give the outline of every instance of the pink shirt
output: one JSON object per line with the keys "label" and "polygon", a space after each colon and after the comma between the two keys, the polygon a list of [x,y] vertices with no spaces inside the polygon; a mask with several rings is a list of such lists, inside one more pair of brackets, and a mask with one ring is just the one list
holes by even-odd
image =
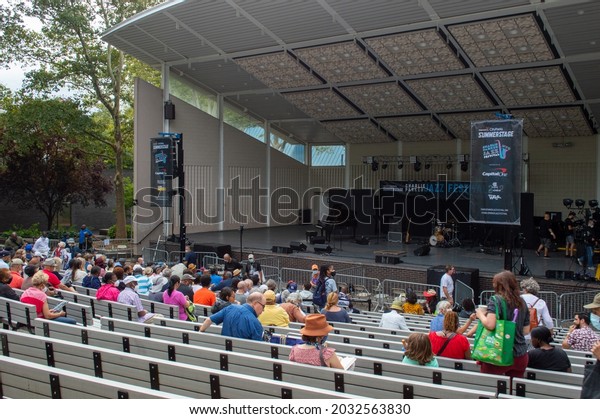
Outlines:
{"label": "pink shirt", "polygon": [[169,297],[167,290],[163,294],[163,302],[166,304],[176,305],[179,306],[179,320],[187,320],[187,315],[185,311],[185,305],[187,301],[184,295],[180,291],[174,290]]}
{"label": "pink shirt", "polygon": [[[301,347],[303,345],[294,345],[290,351],[289,360],[294,362],[318,366],[322,366],[318,349],[314,347],[309,348]],[[330,359],[335,353],[335,349],[327,347],[323,349],[323,359],[326,361]]]}
{"label": "pink shirt", "polygon": [[29,287],[21,296],[21,302],[29,304],[35,305],[38,318],[45,318],[43,312],[43,308],[44,304],[47,300],[47,295],[42,291],[38,288],[34,287]]}
{"label": "pink shirt", "polygon": [[113,284],[104,284],[96,291],[96,300],[108,300],[117,302],[118,297],[120,292]]}

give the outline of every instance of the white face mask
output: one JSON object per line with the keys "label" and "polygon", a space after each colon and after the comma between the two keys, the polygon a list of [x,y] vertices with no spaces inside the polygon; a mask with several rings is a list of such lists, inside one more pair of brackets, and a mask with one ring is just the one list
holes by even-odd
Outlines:
{"label": "white face mask", "polygon": [[600,316],[597,315],[593,313],[591,313],[590,317],[590,321],[592,325],[595,329],[600,330]]}

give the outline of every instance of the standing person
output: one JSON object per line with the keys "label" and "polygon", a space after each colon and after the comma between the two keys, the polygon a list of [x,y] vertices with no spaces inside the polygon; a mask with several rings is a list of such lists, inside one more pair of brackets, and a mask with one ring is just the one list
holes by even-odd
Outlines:
{"label": "standing person", "polygon": [[266,304],[266,300],[263,294],[259,292],[254,292],[248,296],[246,304],[240,305],[233,304],[226,307],[206,319],[200,327],[200,332],[205,332],[212,323],[219,324],[223,323],[221,335],[226,336],[262,341],[263,333],[263,326],[258,320],[258,316],[262,313]]}
{"label": "standing person", "polygon": [[[525,335],[529,334],[529,312],[524,300],[521,297],[519,287],[515,275],[509,271],[503,271],[493,276],[493,286],[495,294],[489,301],[486,309],[477,309],[476,314],[481,324],[488,330],[493,331],[496,327],[496,305],[499,304],[498,311],[502,319],[507,320],[512,320],[514,311],[518,310],[515,321],[516,325],[513,350],[514,361],[512,366],[497,366],[483,362],[481,364],[481,372],[490,374],[505,375],[511,377],[522,378],[528,363],[527,344],[525,340]],[[506,302],[508,313],[503,313],[501,299]]]}
{"label": "standing person", "polygon": [[163,303],[168,304],[175,305],[179,307],[179,320],[188,320],[188,316],[186,310],[192,303],[189,299],[180,292],[178,290],[181,284],[180,278],[174,275],[170,278],[169,282],[169,286],[167,290],[163,293]]}
{"label": "standing person", "polygon": [[305,343],[292,346],[289,356],[289,360],[294,362],[317,366],[322,366],[339,369],[343,369],[340,359],[337,356],[334,349],[324,345],[325,339],[329,333],[334,329],[327,321],[323,314],[311,314],[306,316],[305,325],[300,331],[302,339]]}
{"label": "standing person", "polygon": [[224,262],[224,270],[227,271],[232,272],[232,273],[236,270],[240,270],[240,273],[243,267],[237,260],[233,258],[228,254],[224,254],[223,258]]}
{"label": "standing person", "polygon": [[[526,304],[528,309],[534,308],[536,312],[538,325],[542,325],[548,328],[552,332],[554,325],[553,320],[549,312],[546,302],[538,296],[540,289],[538,282],[531,278],[521,281],[520,286],[522,290],[522,297]],[[525,338],[528,343],[532,340],[528,333]]]}
{"label": "standing person", "polygon": [[264,277],[261,265],[258,261],[256,261],[253,254],[249,254],[248,257],[248,262],[245,267],[245,271],[250,278],[252,276],[258,273],[261,285],[264,281]]}
{"label": "standing person", "polygon": [[454,304],[453,296],[454,286],[454,282],[452,276],[455,272],[454,266],[450,265],[446,265],[445,270],[445,274],[441,278],[440,284],[441,294],[441,300],[447,300],[451,306]]}
{"label": "standing person", "polygon": [[576,212],[570,211],[567,218],[566,218],[564,223],[565,227],[565,257],[573,257],[575,254],[574,226],[574,221],[575,213]]}
{"label": "standing person", "polygon": [[583,266],[588,269],[593,270],[593,259],[594,249],[597,241],[595,236],[594,225],[595,227],[595,222],[593,218],[590,218],[586,226],[583,231],[583,242],[585,251],[583,255],[578,259],[579,264]]}
{"label": "standing person", "polygon": [[552,244],[552,240],[557,238],[552,228],[552,224],[550,219],[550,215],[549,211],[544,213],[544,218],[540,221],[539,228],[540,245],[536,251],[536,255],[539,256],[541,251],[544,250],[544,258],[549,258],[548,252]]}
{"label": "standing person", "polygon": [[399,330],[410,330],[406,323],[405,318],[401,314],[403,306],[400,298],[396,298],[393,302],[391,306],[391,310],[387,313],[382,314],[380,322],[379,327],[383,328]]}
{"label": "standing person", "polygon": [[533,347],[528,353],[529,356],[528,367],[545,370],[567,372],[571,372],[571,364],[568,356],[563,349],[557,346],[549,345],[553,342],[552,333],[548,327],[540,326],[535,328],[531,332],[531,343]]}
{"label": "standing person", "polygon": [[78,239],[79,247],[80,251],[83,251],[88,250],[87,244],[88,242],[87,238],[92,236],[92,232],[89,230],[85,224],[82,224],[79,232]]}
{"label": "standing person", "polygon": [[586,313],[575,313],[574,321],[566,335],[562,343],[562,347],[566,349],[572,349],[582,351],[590,351],[594,344],[600,340],[594,331],[590,328],[590,316]]}
{"label": "standing person", "polygon": [[[325,286],[327,297],[331,293],[337,293],[338,291],[337,285],[335,279],[336,272],[332,264],[325,267]],[[323,265],[321,268],[321,274],[323,274]]]}

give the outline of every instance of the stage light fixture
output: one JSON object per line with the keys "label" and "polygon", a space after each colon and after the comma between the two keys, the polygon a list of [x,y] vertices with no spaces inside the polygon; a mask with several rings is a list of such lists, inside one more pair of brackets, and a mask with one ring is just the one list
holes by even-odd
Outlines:
{"label": "stage light fixture", "polygon": [[571,207],[573,204],[573,199],[568,198],[564,198],[563,201],[563,205],[567,208],[571,208]]}
{"label": "stage light fixture", "polygon": [[421,163],[420,161],[416,161],[413,166],[414,166],[414,170],[415,172],[419,172],[421,169],[422,164]]}
{"label": "stage light fixture", "polygon": [[452,162],[448,161],[450,162],[447,162],[446,167],[448,170],[452,169],[453,165]]}
{"label": "stage light fixture", "polygon": [[379,164],[376,160],[372,160],[374,161],[371,164],[372,171],[376,172],[379,168]]}
{"label": "stage light fixture", "polygon": [[591,209],[592,208],[597,208],[598,206],[598,201],[595,199],[591,199],[593,200],[589,200],[588,203]]}
{"label": "stage light fixture", "polygon": [[466,172],[468,171],[469,167],[469,163],[466,161],[464,161],[460,163],[460,165],[461,171]]}
{"label": "stage light fixture", "polygon": [[399,170],[403,169],[403,162],[399,162],[397,166]]}
{"label": "stage light fixture", "polygon": [[384,170],[388,168],[388,164],[387,163],[383,163],[381,167],[383,171]]}
{"label": "stage light fixture", "polygon": [[575,202],[576,207],[579,208],[583,208],[585,205],[585,200],[583,199],[576,199]]}

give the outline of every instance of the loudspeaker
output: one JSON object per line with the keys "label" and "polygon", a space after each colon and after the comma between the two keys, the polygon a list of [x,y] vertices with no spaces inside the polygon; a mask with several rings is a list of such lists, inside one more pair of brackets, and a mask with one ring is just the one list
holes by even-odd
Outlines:
{"label": "loudspeaker", "polygon": [[293,253],[293,251],[290,247],[278,246],[272,246],[272,252],[275,253],[289,254]]}
{"label": "loudspeaker", "polygon": [[204,253],[216,253],[220,259],[226,254],[231,254],[232,252],[231,245],[228,245],[216,243],[203,243],[199,244],[193,244],[193,252]]}
{"label": "loudspeaker", "polygon": [[504,269],[509,271],[512,270],[512,250],[511,248],[507,248],[505,249],[504,250]]}
{"label": "loudspeaker", "polygon": [[314,252],[317,253],[331,253],[332,251],[332,247],[326,244],[315,244],[314,247]]}
{"label": "loudspeaker", "polygon": [[414,250],[414,255],[417,256],[424,256],[429,254],[430,252],[430,248],[431,248],[429,244],[426,244]]}
{"label": "loudspeaker", "polygon": [[326,238],[322,236],[313,236],[315,237],[310,237],[310,243],[313,244],[325,244],[326,242]]}
{"label": "loudspeaker", "polygon": [[167,120],[174,120],[175,118],[175,106],[171,101],[167,101],[164,105],[164,119]]}
{"label": "loudspeaker", "polygon": [[551,270],[546,270],[545,274],[546,278],[551,279],[566,280],[570,280],[574,279],[574,273],[573,271]]}
{"label": "loudspeaker", "polygon": [[303,243],[299,241],[291,241],[289,245],[289,246],[292,250],[293,251],[301,251],[303,252],[307,250],[307,246]]}

